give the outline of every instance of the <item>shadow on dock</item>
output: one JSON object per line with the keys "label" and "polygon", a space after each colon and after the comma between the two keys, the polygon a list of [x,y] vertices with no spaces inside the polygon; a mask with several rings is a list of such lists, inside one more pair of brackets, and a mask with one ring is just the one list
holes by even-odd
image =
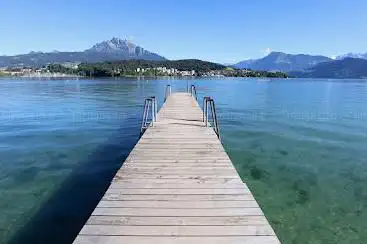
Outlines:
{"label": "shadow on dock", "polygon": [[[139,137],[139,127],[134,128],[124,128],[116,132],[116,137],[108,139],[107,143],[100,147],[90,155],[87,160],[78,164],[78,165],[60,187],[48,200],[28,223],[10,240],[9,244],[65,244],[72,243],[100,200],[104,193],[108,188],[111,180],[137,142]],[[126,131],[133,131],[134,135],[130,132],[125,136]],[[138,124],[136,119],[134,123]]]}

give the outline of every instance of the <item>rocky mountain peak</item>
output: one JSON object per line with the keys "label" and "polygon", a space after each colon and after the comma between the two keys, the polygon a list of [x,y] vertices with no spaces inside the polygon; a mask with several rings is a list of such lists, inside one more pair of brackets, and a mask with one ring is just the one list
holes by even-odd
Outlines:
{"label": "rocky mountain peak", "polygon": [[112,39],[104,41],[101,42],[96,44],[91,48],[86,50],[86,51],[91,52],[114,53],[125,53],[131,55],[138,55],[136,56],[142,55],[149,52],[145,51],[144,50],[144,49],[136,45],[130,41],[125,39],[121,39],[116,37],[113,37]]}

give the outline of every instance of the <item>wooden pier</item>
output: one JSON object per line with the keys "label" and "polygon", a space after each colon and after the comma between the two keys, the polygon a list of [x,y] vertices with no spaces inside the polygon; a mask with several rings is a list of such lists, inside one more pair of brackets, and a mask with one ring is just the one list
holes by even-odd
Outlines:
{"label": "wooden pier", "polygon": [[213,129],[205,126],[202,120],[203,113],[195,98],[187,93],[172,93],[159,112],[154,126],[148,128],[113,179],[109,188],[75,240],[74,244],[149,244],[196,244],[200,243],[217,244],[235,244],[239,243],[252,244],[279,244],[278,239],[247,186],[241,180]]}

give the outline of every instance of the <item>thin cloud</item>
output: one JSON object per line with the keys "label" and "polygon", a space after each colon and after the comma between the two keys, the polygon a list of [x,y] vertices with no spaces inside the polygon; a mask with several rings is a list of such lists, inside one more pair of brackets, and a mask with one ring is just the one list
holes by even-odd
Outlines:
{"label": "thin cloud", "polygon": [[269,48],[266,48],[262,50],[261,49],[261,53],[263,53],[263,56],[267,56],[268,55],[272,52],[272,49],[268,47]]}

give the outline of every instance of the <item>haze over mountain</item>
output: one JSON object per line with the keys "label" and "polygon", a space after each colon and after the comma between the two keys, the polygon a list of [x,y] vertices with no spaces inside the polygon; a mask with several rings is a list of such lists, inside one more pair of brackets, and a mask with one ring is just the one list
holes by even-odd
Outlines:
{"label": "haze over mountain", "polygon": [[336,57],[336,60],[341,60],[347,58],[352,58],[367,59],[367,53],[346,53],[348,54],[341,55]]}
{"label": "haze over mountain", "polygon": [[324,56],[317,56],[302,54],[292,55],[294,54],[288,54],[281,52],[272,52],[264,58],[258,59],[246,60],[233,65],[234,67],[239,68],[246,68],[255,70],[276,71],[288,72],[291,71],[302,71],[307,69],[319,63],[325,62],[332,61],[332,59]]}
{"label": "haze over mountain", "polygon": [[341,60],[335,60],[330,62],[326,62],[320,63],[313,67],[305,71],[294,72],[290,72],[289,74],[296,77],[311,78],[329,78],[352,79],[367,78],[367,59],[362,59],[350,58],[348,57]]}
{"label": "haze over mountain", "polygon": [[166,60],[165,58],[155,53],[148,51],[141,47],[127,40],[116,38],[115,37],[110,40],[104,41],[96,44],[92,47],[84,51],[78,52],[60,52],[56,51],[50,52],[31,52],[26,54],[11,56],[0,56],[0,67],[32,66],[42,66],[51,63],[63,63],[70,62],[74,63],[85,62],[95,62],[110,61],[134,59],[151,60]]}

